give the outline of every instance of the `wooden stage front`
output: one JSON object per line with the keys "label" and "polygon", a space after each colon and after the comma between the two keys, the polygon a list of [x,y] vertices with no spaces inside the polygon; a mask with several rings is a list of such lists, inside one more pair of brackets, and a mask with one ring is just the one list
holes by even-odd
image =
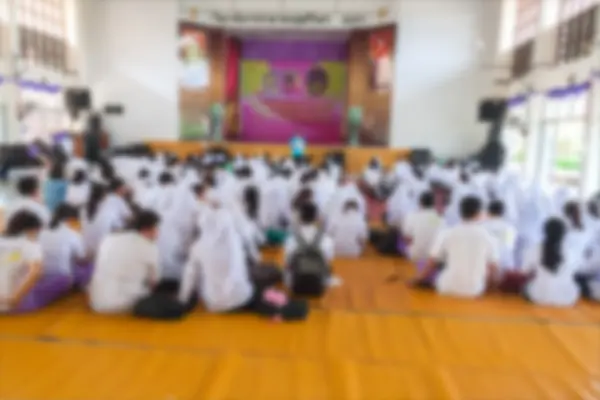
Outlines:
{"label": "wooden stage front", "polygon": [[[354,174],[359,173],[367,164],[372,157],[377,156],[385,167],[391,166],[394,162],[400,158],[408,156],[410,150],[399,148],[373,147],[316,146],[309,145],[307,148],[307,155],[312,156],[315,161],[319,162],[328,153],[334,151],[343,151],[345,154],[347,172]],[[242,143],[236,142],[222,142],[218,145],[228,148],[231,153],[236,154],[241,154],[247,156],[254,156],[268,153],[273,157],[290,156],[290,150],[289,145],[285,144]],[[152,141],[147,144],[156,151],[167,151],[175,153],[180,157],[186,157],[187,155],[201,151],[208,147],[217,144],[212,142],[163,141]]]}

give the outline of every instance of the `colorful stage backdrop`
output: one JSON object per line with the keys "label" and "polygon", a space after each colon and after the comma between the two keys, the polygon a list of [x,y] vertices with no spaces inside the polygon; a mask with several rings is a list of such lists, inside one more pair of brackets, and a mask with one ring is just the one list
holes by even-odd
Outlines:
{"label": "colorful stage backdrop", "polygon": [[240,139],[247,141],[286,142],[297,133],[311,143],[332,144],[343,142],[342,132],[346,110],[347,72],[347,42],[313,41],[242,41],[242,55],[240,77]]}

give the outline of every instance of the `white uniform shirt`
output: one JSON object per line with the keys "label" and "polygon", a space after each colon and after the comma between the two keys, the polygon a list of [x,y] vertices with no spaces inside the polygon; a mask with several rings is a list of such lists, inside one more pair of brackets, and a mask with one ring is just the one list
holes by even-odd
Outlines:
{"label": "white uniform shirt", "polygon": [[493,238],[499,257],[499,267],[504,270],[514,270],[517,266],[515,260],[515,251],[517,231],[509,222],[501,218],[491,218],[484,222],[484,226]]}
{"label": "white uniform shirt", "polygon": [[9,206],[7,211],[5,215],[5,221],[7,222],[18,212],[22,211],[26,211],[30,212],[34,214],[41,220],[43,225],[46,226],[49,224],[51,217],[50,212],[46,206],[42,203],[32,198],[24,197],[19,197]]}
{"label": "white uniform shirt", "polygon": [[77,184],[69,183],[66,194],[65,201],[68,204],[75,207],[79,207],[83,206],[88,203],[90,195],[91,187],[90,183],[84,182],[85,183]]}
{"label": "white uniform shirt", "polygon": [[411,260],[416,262],[428,259],[433,244],[443,225],[443,219],[435,209],[421,209],[408,215],[403,226],[403,234],[411,239],[411,243],[408,248],[408,253]]}
{"label": "white uniform shirt", "polygon": [[116,195],[111,194],[99,205],[95,215],[91,221],[83,217],[83,236],[87,251],[91,254],[95,253],[103,238],[110,233],[124,228],[127,220],[131,215],[131,211],[125,200]]}
{"label": "white uniform shirt", "polygon": [[[27,264],[37,262],[41,262],[42,256],[41,246],[36,242],[32,241],[25,237],[5,238],[0,238],[0,299],[6,299],[10,297],[19,286],[26,271]],[[0,311],[6,311],[0,302]]]}
{"label": "white uniform shirt", "polygon": [[563,260],[555,273],[548,271],[542,264],[542,246],[538,246],[530,250],[530,252],[525,256],[524,272],[534,271],[535,275],[532,281],[527,285],[526,292],[530,299],[535,303],[550,306],[560,306],[564,307],[573,306],[578,300],[580,296],[580,290],[573,277],[578,270],[581,259],[577,253],[569,250],[569,240],[563,241]]}
{"label": "white uniform shirt", "polygon": [[151,289],[148,283],[152,280],[156,282],[160,279],[158,266],[159,258],[156,244],[135,232],[119,232],[107,236],[102,242],[98,250],[95,267],[89,290],[90,306],[97,312],[115,313],[130,311],[137,301],[148,295]]}
{"label": "white uniform shirt", "polygon": [[339,217],[332,221],[328,232],[333,239],[334,245],[334,251],[336,255],[343,257],[357,257],[361,255],[363,250],[363,245],[368,236],[368,228],[367,223],[364,217],[359,211],[353,211],[349,213],[337,214]]}
{"label": "white uniform shirt", "polygon": [[54,229],[49,229],[42,231],[40,238],[40,242],[42,249],[44,271],[58,273],[66,275],[72,275],[74,266],[73,260],[82,259],[86,256],[85,247],[81,235],[76,231],[72,229],[65,224],[62,224]]}
{"label": "white uniform shirt", "polygon": [[499,262],[493,239],[482,225],[477,222],[467,222],[442,231],[435,241],[431,253],[432,258],[445,262],[444,268],[438,277],[436,283],[437,291],[444,294],[468,297],[475,297],[481,295],[485,291],[489,264]]}

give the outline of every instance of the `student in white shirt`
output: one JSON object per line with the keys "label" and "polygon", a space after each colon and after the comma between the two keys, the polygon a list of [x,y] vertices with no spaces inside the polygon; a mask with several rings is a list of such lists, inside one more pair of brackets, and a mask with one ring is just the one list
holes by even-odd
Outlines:
{"label": "student in white shirt", "polygon": [[[330,266],[335,254],[334,242],[330,236],[322,233],[318,216],[318,211],[316,205],[309,201],[300,205],[299,216],[299,223],[295,228],[295,233],[289,236],[286,241],[284,247],[284,255],[286,270],[291,267],[290,262],[293,256],[299,247],[296,235],[300,235],[307,244],[311,244],[320,234],[321,236],[318,248],[324,259]],[[341,279],[331,274],[331,268],[330,272],[329,286],[339,286],[341,283]]]}
{"label": "student in white shirt", "polygon": [[341,212],[334,212],[335,217],[329,225],[328,233],[333,238],[335,254],[342,257],[356,258],[362,254],[369,233],[365,215],[361,213],[358,202],[354,200],[347,200],[344,204]]}
{"label": "student in white shirt", "polygon": [[53,273],[60,274],[71,277],[75,283],[85,286],[91,275],[91,269],[84,264],[86,260],[86,253],[84,244],[81,235],[75,230],[69,226],[69,223],[78,219],[78,215],[77,210],[72,207],[62,203],[56,210],[49,227],[43,231],[40,236],[40,242],[42,249],[44,271],[47,273]]}
{"label": "student in white shirt", "polygon": [[36,215],[25,209],[14,213],[7,226],[6,232],[0,239],[0,312],[14,312],[22,308],[24,299],[34,290],[43,273],[41,249],[37,241],[39,233],[42,228],[42,223]]}
{"label": "student in white shirt", "polygon": [[552,218],[545,223],[544,230],[544,237],[540,246],[532,250],[527,256],[523,271],[532,275],[531,281],[527,285],[524,293],[527,299],[537,304],[550,306],[567,307],[575,305],[580,297],[580,289],[575,280],[575,275],[581,262],[581,258],[577,251],[573,252],[567,239],[567,228],[564,222],[557,218]]}
{"label": "student in white shirt", "polygon": [[33,176],[27,176],[20,179],[17,184],[17,188],[19,196],[8,208],[5,215],[5,221],[9,222],[13,215],[20,211],[28,211],[33,213],[41,220],[43,225],[47,227],[51,217],[50,212],[41,200],[39,180]]}
{"label": "student in white shirt", "polygon": [[511,223],[506,220],[504,214],[504,205],[499,199],[491,202],[488,208],[488,218],[484,224],[487,230],[493,238],[499,255],[499,267],[501,271],[514,270],[517,266],[515,263],[516,230]]}
{"label": "student in white shirt", "polygon": [[362,181],[369,195],[375,198],[379,198],[380,194],[380,187],[383,177],[383,173],[379,159],[375,157],[370,160],[368,167],[363,171],[362,177]]}
{"label": "student in white shirt", "polygon": [[122,181],[116,180],[111,185],[107,193],[102,186],[96,184],[92,188],[90,200],[83,214],[83,235],[87,252],[91,257],[95,254],[103,238],[110,233],[123,229],[132,216],[132,211],[124,198],[127,192]]}
{"label": "student in white shirt", "polygon": [[80,208],[84,206],[88,203],[90,195],[91,185],[88,179],[87,172],[83,169],[78,169],[73,172],[71,180],[68,186],[65,202],[71,206],[76,208]]}
{"label": "student in white shirt", "polygon": [[174,202],[174,198],[177,188],[175,179],[173,174],[168,171],[164,171],[159,175],[158,186],[155,196],[155,207],[154,211],[158,213],[162,218],[168,213]]}
{"label": "student in white shirt", "polygon": [[[493,240],[480,222],[482,207],[481,199],[467,195],[460,204],[461,223],[453,227],[443,230],[435,241],[430,254],[430,259],[426,267],[421,273],[414,283],[418,286],[428,288],[432,286],[432,278],[434,281],[433,285],[440,294],[464,297],[477,297],[483,294],[489,281],[496,278],[498,257]],[[444,263],[439,272],[440,263]]]}
{"label": "student in white shirt", "polygon": [[410,260],[415,263],[421,263],[427,261],[434,242],[443,225],[443,220],[436,210],[434,196],[432,192],[423,192],[420,197],[420,209],[408,215],[403,226],[402,232],[408,247],[408,255]]}
{"label": "student in white shirt", "polygon": [[154,210],[158,207],[156,206],[157,194],[157,188],[151,176],[151,171],[146,167],[139,169],[137,179],[132,188],[133,190],[133,200],[140,208]]}
{"label": "student in white shirt", "polygon": [[104,238],[97,252],[95,268],[89,288],[89,300],[91,308],[97,313],[120,313],[133,311],[136,304],[151,294],[153,287],[160,281],[159,260],[158,250],[156,242],[158,231],[159,217],[151,211],[143,211],[137,215],[132,225],[134,229],[127,231],[111,233]]}
{"label": "student in white shirt", "polygon": [[291,315],[291,304],[283,294],[272,289],[257,286],[251,279],[245,255],[243,243],[235,226],[234,218],[229,210],[214,202],[202,221],[200,238],[192,247],[189,259],[185,266],[183,278],[178,298],[180,303],[184,304],[192,302],[194,293],[200,297],[208,311],[217,313],[226,312],[251,312],[270,317],[280,317],[284,319],[303,319],[306,315],[307,309],[304,303],[302,313]]}

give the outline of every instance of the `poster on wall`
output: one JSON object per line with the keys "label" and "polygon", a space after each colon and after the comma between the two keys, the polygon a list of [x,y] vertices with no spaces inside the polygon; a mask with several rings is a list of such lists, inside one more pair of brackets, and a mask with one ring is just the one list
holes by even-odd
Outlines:
{"label": "poster on wall", "polygon": [[200,89],[208,87],[210,78],[210,66],[207,51],[207,34],[198,27],[190,24],[183,24],[180,26],[179,43],[180,81],[181,87],[188,89]]}
{"label": "poster on wall", "polygon": [[180,138],[186,140],[195,140],[207,138],[209,134],[209,87],[211,78],[210,73],[210,57],[209,53],[210,33],[201,26],[197,24],[184,21],[179,21],[178,57],[180,66],[179,83]]}
{"label": "poster on wall", "polygon": [[[244,43],[244,57],[241,64],[241,95],[240,102],[242,139],[246,141],[286,142],[296,135],[302,135],[309,143],[336,144],[341,142],[346,102],[347,66],[342,56],[345,48],[344,44],[310,43],[270,43]],[[282,46],[287,47],[283,54],[279,51]]]}
{"label": "poster on wall", "polygon": [[370,78],[374,89],[380,91],[387,91],[391,90],[393,82],[394,60],[394,43],[395,29],[393,26],[374,30],[369,35],[369,57],[371,65]]}

